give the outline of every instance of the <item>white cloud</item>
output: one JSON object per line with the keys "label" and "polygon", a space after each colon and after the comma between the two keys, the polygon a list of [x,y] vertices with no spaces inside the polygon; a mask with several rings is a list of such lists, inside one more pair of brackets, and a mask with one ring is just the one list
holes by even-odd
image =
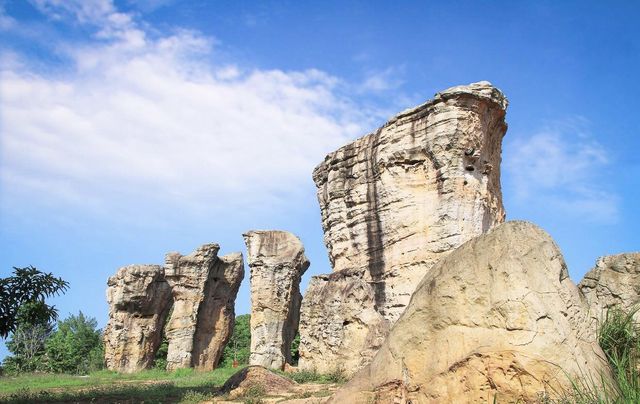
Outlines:
{"label": "white cloud", "polygon": [[506,186],[512,191],[517,203],[559,210],[560,214],[597,222],[607,223],[616,222],[618,215],[618,195],[608,190],[603,172],[610,162],[610,157],[604,148],[589,135],[587,119],[578,117],[554,124],[528,137],[521,136],[507,143],[505,149],[505,169],[510,181]]}
{"label": "white cloud", "polygon": [[362,92],[373,92],[373,93],[386,91],[396,89],[403,84],[403,80],[401,79],[404,68],[399,66],[392,66],[382,70],[374,70],[367,72],[363,81],[359,89]]}
{"label": "white cloud", "polygon": [[87,1],[38,0],[36,5],[51,18],[70,19],[96,27],[96,38],[84,43],[56,44],[71,61],[71,70],[56,76],[31,70],[29,61],[13,58],[2,66],[0,89],[2,96],[0,107],[1,128],[0,175],[3,203],[15,203],[25,195],[45,195],[47,200],[107,210],[118,202],[124,205],[142,197],[159,203],[213,209],[232,206],[238,209],[296,193],[296,189],[309,181],[313,167],[330,151],[363,132],[373,118],[341,95],[339,80],[318,70],[287,72],[276,70],[248,70],[238,66],[217,63],[213,39],[192,31],[178,31],[169,35],[154,35],[142,28],[131,15],[118,12],[110,1]]}

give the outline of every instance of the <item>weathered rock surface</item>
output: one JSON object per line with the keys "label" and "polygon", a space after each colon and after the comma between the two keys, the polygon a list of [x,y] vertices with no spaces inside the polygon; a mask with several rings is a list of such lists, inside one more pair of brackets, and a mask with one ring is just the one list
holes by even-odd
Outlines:
{"label": "weathered rock surface", "polygon": [[239,287],[244,275],[243,259],[241,253],[234,253],[218,258],[219,245],[215,244],[206,244],[195,250],[192,254],[185,256],[175,253],[167,253],[165,276],[172,289],[174,303],[172,313],[166,328],[166,334],[168,341],[167,370],[192,367],[204,370],[211,370],[215,368],[224,348],[232,333],[235,315],[234,304]]}
{"label": "weathered rock surface", "polygon": [[560,251],[549,235],[534,225],[524,222],[508,222],[481,236],[466,243],[435,265],[420,283],[409,305],[372,361],[335,395],[332,403],[389,403],[492,402],[497,394],[497,402],[535,402],[541,392],[551,397],[572,386],[569,377],[576,379],[589,375],[595,383],[610,377],[609,368],[597,343],[584,297],[570,279]]}
{"label": "weathered rock surface", "polygon": [[[301,317],[300,367],[325,372],[339,368],[351,372],[368,363],[389,329],[404,310],[417,284],[433,265],[459,245],[504,221],[500,181],[501,142],[507,127],[505,120],[507,101],[503,94],[486,81],[452,88],[437,94],[433,100],[397,115],[375,132],[359,139],[328,155],[312,175],[317,186],[326,244],[335,274],[313,277],[303,302]],[[323,296],[331,296],[332,300],[323,302]]]}
{"label": "weathered rock surface", "polygon": [[310,265],[301,242],[295,235],[284,231],[250,231],[243,235],[247,248],[247,257],[250,270],[252,313],[251,311],[251,352],[249,363],[270,368],[282,369],[286,363],[291,363],[290,347],[298,329],[300,306],[302,298],[299,288],[301,277]]}
{"label": "weathered rock surface", "polygon": [[[599,321],[603,320],[607,310],[615,306],[627,311],[631,309],[640,302],[640,252],[606,256],[598,259],[594,268],[586,274],[578,286],[586,297],[589,304],[591,316]],[[640,313],[636,313],[635,317],[640,320]]]}
{"label": "weathered rock surface", "polygon": [[279,394],[292,391],[296,385],[294,381],[274,373],[267,369],[261,366],[248,366],[231,376],[221,388],[221,392],[230,394],[231,399],[245,395],[248,389],[257,387],[263,394]]}
{"label": "weathered rock surface", "polygon": [[134,372],[150,367],[153,362],[155,354],[161,341],[162,331],[171,302],[171,296],[170,287],[164,279],[164,270],[161,266],[153,265],[131,265],[119,269],[115,275],[109,278],[106,295],[109,306],[109,320],[104,331],[105,355],[107,369],[123,372]]}

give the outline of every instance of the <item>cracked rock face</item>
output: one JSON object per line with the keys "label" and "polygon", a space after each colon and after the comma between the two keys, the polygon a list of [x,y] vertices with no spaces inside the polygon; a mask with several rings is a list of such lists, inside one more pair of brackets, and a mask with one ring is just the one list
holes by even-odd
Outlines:
{"label": "cracked rock face", "polygon": [[290,347],[298,329],[300,306],[302,298],[299,288],[301,277],[311,264],[305,255],[302,243],[295,235],[284,231],[250,231],[243,235],[247,248],[247,257],[250,270],[252,312],[251,313],[251,352],[249,361],[250,365],[259,365],[268,368],[282,369],[286,363],[291,363]]}
{"label": "cracked rock face", "polygon": [[164,269],[157,265],[131,265],[119,269],[115,275],[109,278],[107,292],[107,301],[109,305],[109,320],[104,332],[105,354],[105,361],[108,369],[128,373],[137,371],[150,367],[153,363],[155,354],[160,344],[162,331],[171,302],[171,294],[170,287],[164,279]]}
{"label": "cracked rock face", "polygon": [[594,382],[611,381],[608,365],[603,361],[604,355],[597,343],[586,303],[582,295],[570,279],[560,251],[548,234],[534,225],[524,222],[509,222],[466,243],[435,265],[420,283],[407,308],[372,361],[334,396],[332,403],[386,403],[493,402],[495,395],[498,402],[536,402],[539,393],[545,392],[553,399],[564,389],[571,389],[571,380],[590,376]]}
{"label": "cracked rock face", "polygon": [[[380,334],[391,327],[403,312],[417,284],[436,262],[466,241],[489,230],[504,220],[500,181],[501,141],[506,131],[505,117],[507,101],[503,94],[486,81],[444,90],[426,103],[397,115],[375,132],[359,139],[328,155],[314,171],[313,177],[317,186],[326,246],[335,274],[313,277],[302,305],[301,322],[300,368],[325,372],[340,368],[351,373],[367,363],[381,342]],[[333,300],[324,302],[321,296],[332,296]]]}
{"label": "cracked rock face", "polygon": [[[627,311],[640,301],[640,252],[600,257],[597,261],[595,267],[585,275],[583,279],[578,285],[588,301],[592,317],[601,322],[605,317],[607,310],[615,306]],[[635,313],[636,319],[640,319],[640,313]]]}
{"label": "cracked rock face", "polygon": [[168,340],[167,369],[172,370],[180,368],[194,367],[203,370],[211,370],[215,368],[224,348],[232,333],[235,316],[234,303],[240,284],[244,276],[243,258],[240,252],[218,257],[219,246],[215,244],[205,244],[189,255],[183,256],[178,253],[167,253],[165,276],[172,289],[173,299],[173,310],[166,328],[166,335]]}

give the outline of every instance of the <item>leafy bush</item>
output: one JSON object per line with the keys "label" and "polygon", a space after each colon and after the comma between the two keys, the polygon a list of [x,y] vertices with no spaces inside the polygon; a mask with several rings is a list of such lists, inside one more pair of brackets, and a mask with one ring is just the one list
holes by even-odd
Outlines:
{"label": "leafy bush", "polygon": [[73,315],[58,323],[57,329],[46,342],[47,367],[51,372],[63,373],[85,374],[90,371],[102,369],[103,365],[104,350],[102,341],[101,332],[97,327],[97,321],[93,318],[88,318],[80,311],[77,316]]}

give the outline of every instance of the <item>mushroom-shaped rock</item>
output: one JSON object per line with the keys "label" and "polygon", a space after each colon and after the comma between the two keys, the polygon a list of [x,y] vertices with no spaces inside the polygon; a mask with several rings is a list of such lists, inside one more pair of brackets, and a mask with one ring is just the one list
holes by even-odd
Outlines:
{"label": "mushroom-shaped rock", "polygon": [[186,257],[175,252],[167,254],[165,276],[172,289],[173,299],[173,310],[166,328],[166,335],[168,340],[167,369],[172,370],[180,368],[194,367],[203,370],[211,370],[216,367],[223,350],[231,335],[235,318],[234,305],[236,296],[244,275],[243,259],[241,253],[234,253],[218,258],[219,245],[215,244],[205,244]]}
{"label": "mushroom-shaped rock", "polygon": [[370,364],[361,371],[332,398],[333,403],[422,403],[467,402],[479,403],[496,402],[534,402],[544,395],[552,399],[565,390],[571,391],[572,382],[584,378],[597,384],[602,380],[610,381],[610,370],[597,343],[584,297],[570,279],[560,251],[549,235],[534,225],[524,222],[508,222],[466,243],[436,264],[421,281],[407,308]]}
{"label": "mushroom-shaped rock", "polygon": [[301,277],[311,264],[304,253],[304,248],[300,240],[294,235],[285,231],[268,230],[270,231],[250,231],[243,235],[247,248],[247,257],[250,270],[251,296],[251,351],[249,363],[270,368],[282,369],[286,363],[291,363],[290,347],[298,329],[300,306],[302,298],[299,288]]}
{"label": "mushroom-shaped rock", "polygon": [[105,362],[108,369],[128,373],[137,371],[150,367],[153,361],[161,340],[162,331],[171,302],[171,294],[170,287],[164,279],[164,269],[157,265],[131,265],[119,269],[116,274],[108,279],[107,300],[109,307],[109,319],[104,331],[105,355]]}

